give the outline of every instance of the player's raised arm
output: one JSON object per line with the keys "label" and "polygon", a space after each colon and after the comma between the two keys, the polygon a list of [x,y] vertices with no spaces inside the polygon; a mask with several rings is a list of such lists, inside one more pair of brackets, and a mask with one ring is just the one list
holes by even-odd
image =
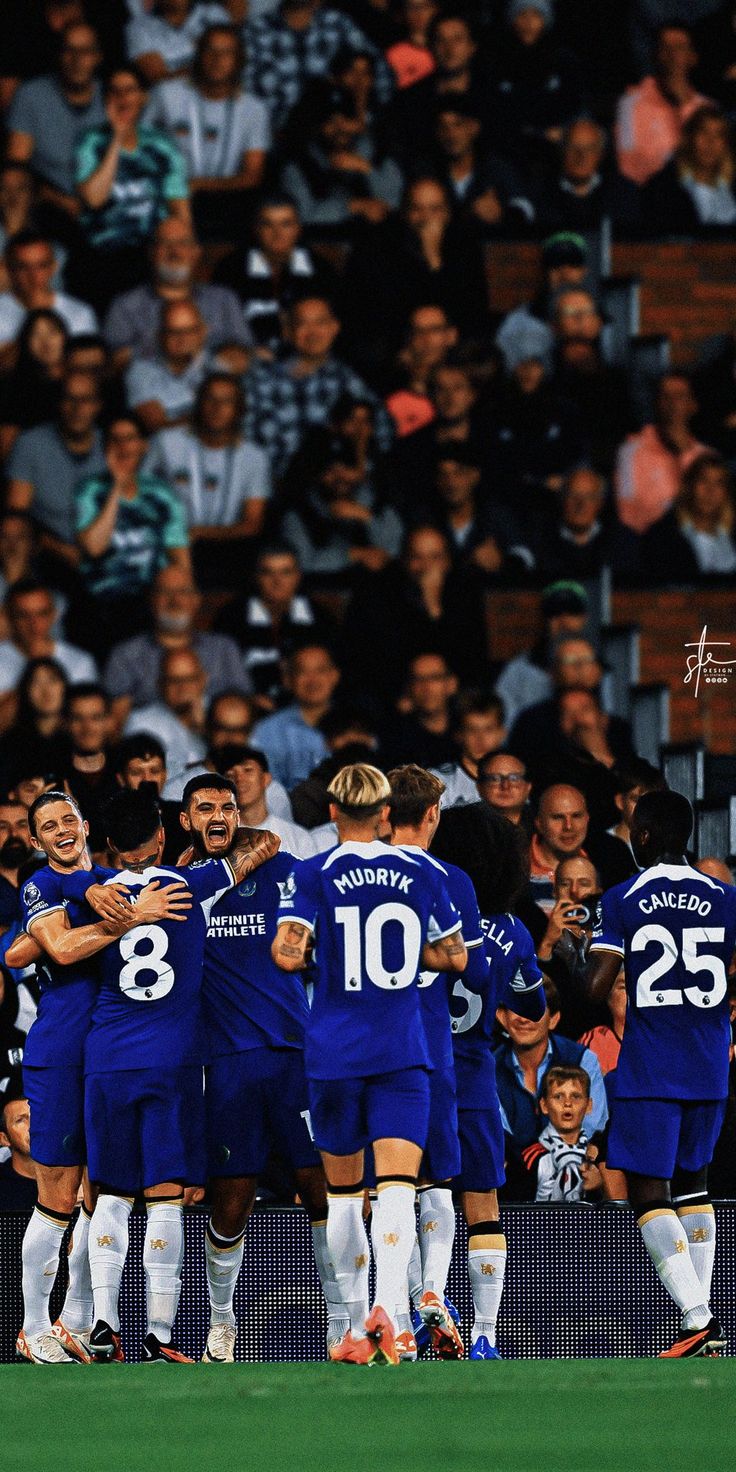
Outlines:
{"label": "player's raised arm", "polygon": [[4,959],[5,963],[12,968],[22,970],[34,964],[42,957],[42,949],[25,931],[21,931],[15,938],[5,953]]}
{"label": "player's raised arm", "polygon": [[297,921],[286,918],[279,919],[277,931],[271,949],[272,958],[280,968],[288,972],[296,972],[302,970],[306,964],[307,954],[312,938],[312,931],[308,926]]}
{"label": "player's raised arm", "polygon": [[115,920],[103,920],[91,925],[72,928],[65,910],[59,908],[27,921],[33,938],[56,964],[72,965],[96,954],[112,941],[140,925],[168,919],[184,919],[181,908],[190,909],[191,897],[177,885],[161,890],[156,880],[141,891],[137,902]]}

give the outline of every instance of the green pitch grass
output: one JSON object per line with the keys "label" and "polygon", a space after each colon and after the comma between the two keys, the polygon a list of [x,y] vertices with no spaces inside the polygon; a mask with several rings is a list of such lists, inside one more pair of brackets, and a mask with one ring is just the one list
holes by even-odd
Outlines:
{"label": "green pitch grass", "polygon": [[430,1472],[642,1472],[681,1472],[691,1466],[714,1472],[732,1472],[736,1462],[734,1411],[736,1359],[679,1363],[590,1361],[404,1365],[390,1370],[305,1365],[208,1367],[124,1366],[52,1369],[23,1366],[0,1369],[2,1467],[24,1472],[221,1472]]}

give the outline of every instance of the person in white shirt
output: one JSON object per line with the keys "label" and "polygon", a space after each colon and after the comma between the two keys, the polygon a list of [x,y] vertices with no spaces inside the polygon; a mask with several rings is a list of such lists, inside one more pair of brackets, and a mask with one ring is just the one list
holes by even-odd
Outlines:
{"label": "person in white shirt", "polygon": [[486,695],[472,692],[458,698],[455,737],[460,750],[460,761],[444,764],[433,770],[433,774],[439,777],[446,787],[441,798],[441,808],[447,808],[479,802],[479,794],[477,786],[478,765],[482,758],[498,750],[506,739],[503,702],[494,694]]}
{"label": "person in white shirt", "polygon": [[148,83],[155,83],[168,76],[187,71],[191,64],[198,38],[207,26],[218,23],[229,24],[231,17],[224,5],[217,3],[202,3],[198,0],[153,0],[153,5],[137,6],[136,12],[126,25],[125,35],[126,53]]}
{"label": "person in white shirt", "polygon": [[200,239],[230,239],[235,229],[244,224],[252,191],[260,186],[271,141],[270,119],[264,102],[242,90],[241,80],[244,64],[243,36],[237,27],[217,23],[203,31],[197,44],[191,78],[177,77],[162,81],[152,92],[145,119],[148,124],[164,131],[174,140],[186,160],[195,229]]}
{"label": "person in white shirt", "polygon": [[125,389],[129,407],[133,409],[149,434],[189,418],[199,388],[209,369],[209,359],[204,347],[208,330],[203,318],[193,301],[176,301],[165,304],[161,313],[160,350],[156,359],[134,357],[125,375]]}
{"label": "person in white shirt", "polygon": [[127,736],[144,731],[156,736],[165,749],[167,770],[175,773],[204,758],[206,751],[204,736],[205,716],[204,694],[206,685],[206,672],[193,649],[168,650],[161,659],[159,683],[160,699],[133,711],[126,722],[123,734]]}
{"label": "person in white shirt", "polygon": [[17,685],[29,660],[42,657],[54,659],[62,668],[70,684],[97,680],[98,672],[92,656],[76,646],[54,637],[52,631],[57,618],[57,610],[51,591],[42,583],[26,577],[12,585],[5,597],[5,610],[11,637],[0,642],[0,713],[12,709]]}
{"label": "person in white shirt", "polygon": [[7,366],[10,362],[15,342],[28,312],[34,309],[47,308],[56,312],[64,323],[70,336],[99,332],[97,317],[89,304],[52,288],[52,283],[58,265],[53,245],[46,237],[32,230],[20,231],[6,243],[4,258],[11,289],[0,294],[0,366]]}
{"label": "person in white shirt", "polygon": [[281,851],[289,853],[300,859],[310,857],[317,851],[308,830],[269,811],[267,807],[266,794],[272,781],[267,756],[255,747],[247,747],[240,753],[237,764],[229,768],[225,774],[235,782],[240,819],[243,826],[260,829],[268,829],[281,837]]}

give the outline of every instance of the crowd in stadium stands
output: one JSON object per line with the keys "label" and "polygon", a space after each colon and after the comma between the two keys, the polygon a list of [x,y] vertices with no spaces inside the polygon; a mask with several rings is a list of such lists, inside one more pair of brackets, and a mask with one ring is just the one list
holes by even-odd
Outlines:
{"label": "crowd in stadium stands", "polygon": [[[585,586],[609,567],[618,583],[718,582],[736,574],[736,333],[724,307],[723,337],[692,374],[667,368],[642,397],[612,339],[600,282],[600,238],[736,240],[734,5],[718,0],[479,0],[466,5],[421,0],[5,0],[0,17],[0,452],[4,490],[0,535],[0,952],[19,931],[18,880],[35,861],[26,808],[43,789],[66,787],[88,818],[92,853],[105,855],[105,800],[121,787],[156,784],[172,863],[182,848],[177,806],[187,777],[207,769],[234,775],[243,822],[272,829],[298,858],[334,845],[326,787],[344,761],[417,762],[442,776],[446,807],[482,802],[524,829],[530,878],[518,905],[547,977],[547,1014],[535,1025],[501,1012],[497,1056],[512,1196],[550,1201],[601,1197],[587,1142],[606,1127],[607,1095],[625,1021],[625,991],[617,985],[606,1010],[588,1004],[577,980],[580,938],[591,925],[591,898],[636,871],[627,828],[636,797],[663,784],[609,703]],[[33,1197],[24,1106],[12,1086],[37,997],[35,976],[2,969],[0,1082],[11,1081],[3,1118],[0,1206]],[[487,657],[486,592],[510,586],[539,590],[539,627],[532,647],[500,667]],[[537,294],[504,316],[490,312],[486,259],[489,241],[536,240],[542,260]],[[545,1074],[557,1062],[584,1070],[578,1166],[556,1176]],[[716,1162],[720,1191],[736,1195],[735,1169]]]}

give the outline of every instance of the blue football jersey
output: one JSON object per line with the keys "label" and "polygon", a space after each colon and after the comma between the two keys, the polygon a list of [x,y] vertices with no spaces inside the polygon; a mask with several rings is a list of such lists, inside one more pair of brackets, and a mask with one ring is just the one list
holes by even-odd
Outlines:
{"label": "blue football jersey", "polygon": [[226,859],[211,859],[182,871],[160,867],[147,868],[143,873],[106,871],[107,881],[125,884],[133,895],[155,879],[162,887],[185,880],[194,901],[185,921],[161,921],[134,928],[99,953],[101,984],[88,1035],[85,1058],[88,1073],[202,1064],[205,1054],[201,1014],[201,997],[204,947],[211,908],[234,883],[233,872]]}
{"label": "blue football jersey", "polygon": [[309,1009],[303,979],[280,969],[270,957],[282,893],[288,892],[295,858],[279,852],[214,904],[209,915],[204,958],[203,1009],[210,1056],[231,1054],[266,1045],[282,1048],[302,1048]]}
{"label": "blue football jersey", "polygon": [[[65,1065],[79,1066],[83,1063],[85,1041],[98,991],[97,957],[66,966],[58,964],[45,956],[37,968],[41,989],[41,996],[37,1016],[30,1028],[24,1054],[25,1063],[36,1067]],[[70,924],[74,928],[99,922],[99,918],[84,901],[84,891],[91,883],[99,882],[106,872],[95,868],[90,871],[78,871],[84,878],[77,898],[67,896],[68,876],[47,866],[38,870],[23,886],[21,892],[23,927],[32,937],[35,921],[58,910],[66,910]]]}
{"label": "blue football jersey", "polygon": [[593,933],[590,952],[607,951],[621,956],[625,969],[628,1005],[616,1081],[616,1097],[666,1098],[711,1100],[726,1097],[728,1084],[728,1058],[730,1037],[727,973],[736,945],[736,889],[700,873],[689,865],[660,863],[608,890],[602,898]]}
{"label": "blue football jersey", "polygon": [[[460,917],[463,936],[468,952],[468,963],[462,978],[468,992],[477,991],[485,984],[487,962],[484,953],[480,914],[472,881],[463,869],[444,861],[440,861],[419,847],[404,844],[399,846],[402,851],[416,857],[440,874],[445,889]],[[454,1064],[449,999],[455,978],[452,973],[422,972],[418,981],[424,1028],[432,1066],[436,1068],[452,1068]]]}
{"label": "blue football jersey", "polygon": [[418,980],[424,941],[435,942],[460,929],[461,919],[447,894],[441,874],[412,854],[376,841],[368,843],[344,843],[325,855],[321,853],[295,866],[291,891],[280,901],[279,922],[294,920],[314,933],[314,997],[305,1033],[305,1065],[308,1076],[317,1079],[360,1077],[431,1064],[423,1025]]}
{"label": "blue football jersey", "polygon": [[459,1108],[486,1108],[495,1088],[495,1063],[492,1051],[493,1035],[497,1006],[506,1005],[523,1015],[536,1019],[543,1015],[545,1008],[542,974],[536,958],[533,939],[521,921],[508,913],[481,919],[487,970],[484,988],[477,995],[467,988],[462,977],[455,980],[450,999],[452,1038],[454,1049]]}

